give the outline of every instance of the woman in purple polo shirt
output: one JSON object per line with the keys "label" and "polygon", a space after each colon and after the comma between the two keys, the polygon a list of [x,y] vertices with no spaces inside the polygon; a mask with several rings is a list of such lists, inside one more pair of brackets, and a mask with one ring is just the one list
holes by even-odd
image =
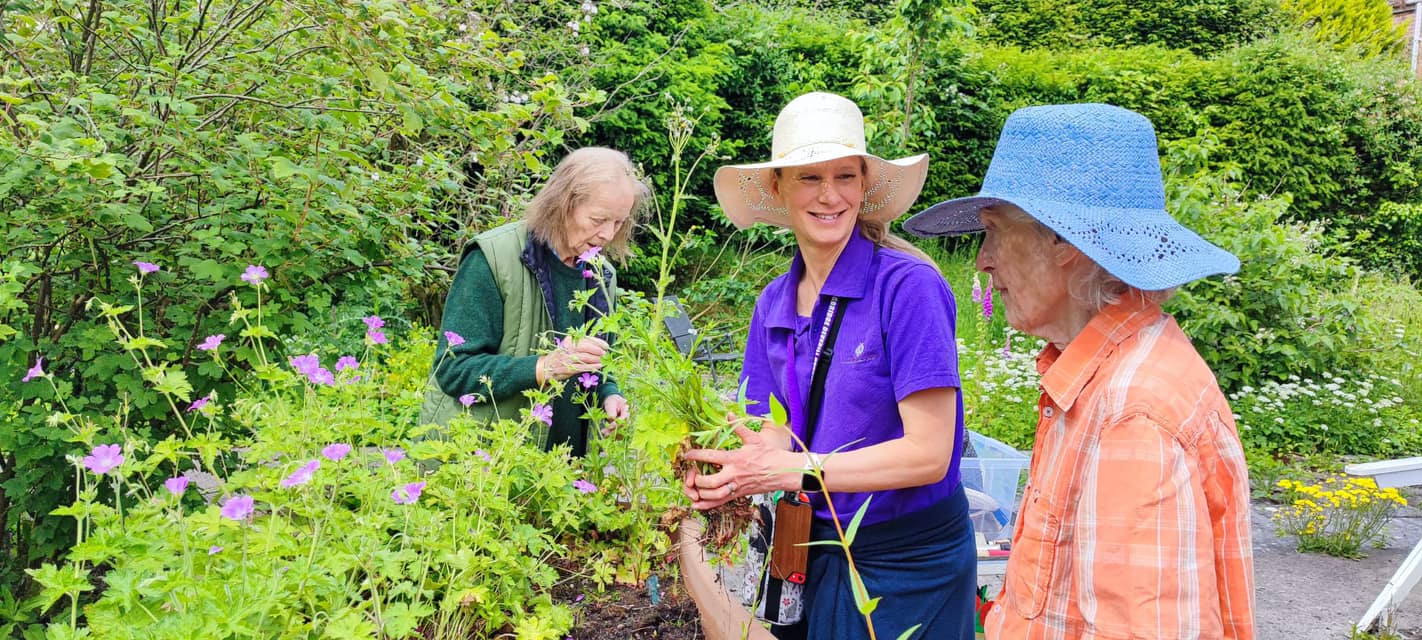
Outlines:
{"label": "woman in purple polo shirt", "polygon": [[[837,539],[827,498],[845,528],[864,502],[870,502],[851,550],[870,597],[883,598],[872,617],[877,637],[896,638],[915,625],[922,625],[912,637],[936,639],[972,638],[976,551],[958,470],[964,431],[955,337],[955,304],[945,280],[925,254],[887,231],[887,224],[910,208],[926,178],[927,155],[888,161],[866,152],[862,114],[853,102],[830,93],[810,93],[795,99],[782,110],[774,125],[771,162],[721,167],[715,176],[715,192],[724,212],[740,229],[761,222],[792,229],[798,249],[788,272],[769,284],[756,302],[741,374],[753,412],[768,415],[771,395],[788,410],[791,425],[765,424],[759,433],[738,426],[743,445],[732,451],[694,450],[686,457],[719,467],[714,474],[689,473],[683,486],[695,509],[710,509],[738,496],[785,490],[815,489],[813,539]],[[836,546],[811,546],[803,624],[772,629],[778,638],[855,639],[870,637],[854,601],[846,558]],[[820,407],[807,404],[816,365],[827,368]],[[823,488],[805,470],[816,467],[823,471]]]}

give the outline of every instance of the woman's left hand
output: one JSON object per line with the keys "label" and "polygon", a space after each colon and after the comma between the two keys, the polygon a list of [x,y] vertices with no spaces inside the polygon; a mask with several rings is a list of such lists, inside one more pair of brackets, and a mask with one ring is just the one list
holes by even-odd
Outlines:
{"label": "woman's left hand", "polygon": [[792,474],[797,481],[799,476],[792,461],[797,455],[778,447],[762,434],[751,430],[743,425],[736,425],[733,432],[742,440],[742,446],[736,450],[696,449],[687,452],[684,458],[696,462],[706,463],[720,467],[717,472],[709,474],[695,474],[690,486],[684,487],[694,509],[703,510],[712,509],[737,497],[791,488],[786,480]]}

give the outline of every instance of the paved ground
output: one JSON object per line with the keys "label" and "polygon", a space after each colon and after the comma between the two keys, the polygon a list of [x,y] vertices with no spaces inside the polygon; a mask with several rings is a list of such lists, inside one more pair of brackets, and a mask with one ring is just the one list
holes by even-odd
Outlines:
{"label": "paved ground", "polygon": [[[1370,550],[1366,559],[1354,561],[1317,554],[1301,554],[1295,550],[1293,539],[1276,537],[1268,503],[1255,503],[1253,517],[1256,581],[1256,622],[1259,640],[1304,640],[1350,638],[1350,631],[1422,535],[1422,513],[1412,507],[1402,509],[1391,525],[1391,542],[1383,549]],[[1422,587],[1418,587],[1404,602],[1403,610],[1395,621],[1397,633],[1410,640],[1422,640]]]}

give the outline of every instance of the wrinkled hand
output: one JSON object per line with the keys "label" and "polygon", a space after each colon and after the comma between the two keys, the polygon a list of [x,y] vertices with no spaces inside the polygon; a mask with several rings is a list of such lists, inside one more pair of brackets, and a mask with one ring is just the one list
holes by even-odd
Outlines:
{"label": "wrinkled hand", "polygon": [[742,440],[742,447],[733,450],[695,449],[687,452],[685,456],[687,460],[711,464],[720,468],[714,473],[704,474],[694,467],[687,474],[683,481],[683,489],[695,509],[706,510],[717,507],[735,498],[787,488],[779,477],[787,472],[789,458],[795,455],[770,444],[761,434],[738,424],[733,431]]}
{"label": "wrinkled hand", "polygon": [[552,380],[565,380],[580,374],[600,370],[602,366],[601,358],[607,353],[609,346],[604,340],[592,336],[573,341],[564,338],[557,348],[548,354],[539,357],[537,364],[537,377],[539,384],[544,384]]}
{"label": "wrinkled hand", "polygon": [[611,395],[606,398],[603,403],[603,409],[607,416],[607,423],[602,430],[602,435],[606,436],[611,434],[615,427],[624,422],[628,417],[630,413],[630,405],[626,399],[620,395]]}

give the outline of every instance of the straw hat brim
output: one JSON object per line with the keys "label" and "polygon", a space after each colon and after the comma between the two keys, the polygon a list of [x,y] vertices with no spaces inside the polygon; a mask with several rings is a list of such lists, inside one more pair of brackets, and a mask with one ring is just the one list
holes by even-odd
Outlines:
{"label": "straw hat brim", "polygon": [[1170,289],[1212,275],[1236,273],[1241,266],[1238,258],[1177,222],[1163,209],[1105,207],[983,192],[977,195],[941,202],[905,220],[904,227],[908,232],[924,237],[967,234],[983,230],[979,214],[986,207],[1003,204],[1015,205],[1052,230],[1122,282],[1145,291]]}
{"label": "straw hat brim", "polygon": [[892,160],[887,160],[853,147],[835,143],[819,143],[801,147],[783,156],[766,162],[722,166],[715,173],[714,188],[717,199],[728,219],[739,229],[746,229],[758,222],[783,227],[788,226],[788,212],[773,196],[771,189],[775,169],[813,164],[854,156],[863,156],[866,161],[866,192],[859,216],[861,220],[888,221],[895,219],[907,212],[919,195],[927,176],[928,156],[923,154]]}

